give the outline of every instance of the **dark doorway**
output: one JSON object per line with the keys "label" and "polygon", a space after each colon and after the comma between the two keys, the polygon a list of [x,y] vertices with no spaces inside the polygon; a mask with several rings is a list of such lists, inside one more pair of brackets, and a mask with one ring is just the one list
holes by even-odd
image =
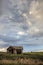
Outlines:
{"label": "dark doorway", "polygon": [[13,48],[11,51],[12,55],[14,52]]}
{"label": "dark doorway", "polygon": [[21,54],[21,52],[22,54],[21,49],[17,49],[17,54]]}

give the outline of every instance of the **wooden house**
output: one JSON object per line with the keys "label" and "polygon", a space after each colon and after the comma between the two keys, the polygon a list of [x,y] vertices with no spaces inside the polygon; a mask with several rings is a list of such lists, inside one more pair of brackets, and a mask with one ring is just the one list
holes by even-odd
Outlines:
{"label": "wooden house", "polygon": [[21,46],[10,46],[7,48],[7,52],[13,54],[21,54],[23,50],[23,47]]}

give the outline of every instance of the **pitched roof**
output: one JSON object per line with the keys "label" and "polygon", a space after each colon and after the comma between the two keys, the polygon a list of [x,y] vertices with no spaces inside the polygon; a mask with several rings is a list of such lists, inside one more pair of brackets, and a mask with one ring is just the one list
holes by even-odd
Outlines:
{"label": "pitched roof", "polygon": [[10,46],[6,49],[8,50],[12,48],[13,49],[23,49],[23,47],[21,46]]}

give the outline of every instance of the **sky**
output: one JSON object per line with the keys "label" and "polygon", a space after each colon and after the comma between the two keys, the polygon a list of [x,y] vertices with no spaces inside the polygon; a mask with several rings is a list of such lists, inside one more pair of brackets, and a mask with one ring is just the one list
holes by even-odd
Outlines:
{"label": "sky", "polygon": [[6,51],[6,48],[9,46],[23,46],[23,51],[27,52],[28,51],[43,51],[43,0],[0,0],[0,51]]}

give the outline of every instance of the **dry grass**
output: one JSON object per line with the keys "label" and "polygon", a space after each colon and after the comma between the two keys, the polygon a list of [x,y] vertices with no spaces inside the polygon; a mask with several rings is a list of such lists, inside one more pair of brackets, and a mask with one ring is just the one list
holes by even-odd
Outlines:
{"label": "dry grass", "polygon": [[0,65],[43,65],[43,53],[24,53],[19,55],[11,54],[4,53],[0,53]]}
{"label": "dry grass", "polygon": [[22,59],[24,58],[20,59],[21,58],[14,60],[0,60],[0,64],[2,61],[2,64],[19,64],[17,63],[22,64],[37,64],[35,65],[43,64],[43,62],[37,59],[38,60],[32,59]]}

